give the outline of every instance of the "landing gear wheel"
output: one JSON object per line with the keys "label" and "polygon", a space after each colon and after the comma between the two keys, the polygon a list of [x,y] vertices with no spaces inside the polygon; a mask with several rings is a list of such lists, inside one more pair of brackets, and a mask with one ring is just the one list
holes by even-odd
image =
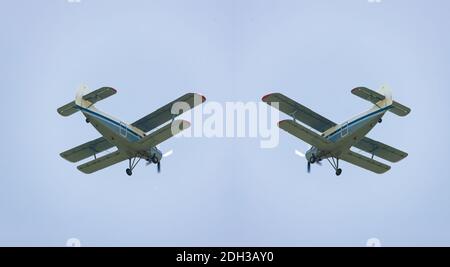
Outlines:
{"label": "landing gear wheel", "polygon": [[87,117],[85,121],[87,122],[85,123],[90,123],[90,121]]}
{"label": "landing gear wheel", "polygon": [[160,161],[159,160],[155,155],[154,157],[152,157],[151,161],[155,164],[156,164]]}
{"label": "landing gear wheel", "polygon": [[133,169],[134,169],[141,159],[140,157],[132,157],[134,158],[129,158],[129,168],[126,169],[126,171],[127,175],[131,176],[132,174]]}
{"label": "landing gear wheel", "polygon": [[378,123],[382,123],[382,119],[380,118],[378,121]]}
{"label": "landing gear wheel", "polygon": [[338,168],[336,171],[336,175],[339,176],[341,175],[342,171],[342,169]]}

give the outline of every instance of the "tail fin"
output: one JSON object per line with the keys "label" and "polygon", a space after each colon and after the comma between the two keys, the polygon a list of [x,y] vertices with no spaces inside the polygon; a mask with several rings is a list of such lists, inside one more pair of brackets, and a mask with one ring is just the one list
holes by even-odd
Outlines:
{"label": "tail fin", "polygon": [[84,97],[87,93],[89,90],[87,86],[85,85],[81,85],[83,86],[80,86],[76,93],[75,101],[76,105],[80,106],[85,108],[90,106],[91,103],[84,99]]}
{"label": "tail fin", "polygon": [[387,86],[383,85],[377,92],[384,96],[384,99],[377,102],[375,105],[381,108],[384,107],[392,105],[393,102],[392,97],[392,93],[391,89]]}
{"label": "tail fin", "polygon": [[359,87],[355,88],[351,91],[353,94],[358,96],[373,103],[376,107],[381,108],[391,106],[389,111],[399,116],[406,116],[411,110],[407,107],[393,100],[392,96],[392,92],[388,86],[382,86],[380,90],[376,92],[370,89],[363,87]]}

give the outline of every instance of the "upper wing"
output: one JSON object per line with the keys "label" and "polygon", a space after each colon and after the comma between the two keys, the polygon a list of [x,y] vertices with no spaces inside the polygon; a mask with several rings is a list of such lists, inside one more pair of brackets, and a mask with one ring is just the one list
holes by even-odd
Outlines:
{"label": "upper wing", "polygon": [[407,156],[408,154],[407,153],[387,145],[377,141],[371,139],[366,137],[362,139],[356,144],[353,146],[355,147],[391,162],[397,162],[401,160]]}
{"label": "upper wing", "polygon": [[375,160],[369,158],[360,154],[350,151],[343,153],[339,158],[350,163],[360,167],[376,173],[381,174],[389,170],[391,167]]}
{"label": "upper wing", "polygon": [[179,114],[172,114],[172,108],[173,104],[178,103],[176,102],[186,103],[190,109],[191,109],[200,104],[204,102],[207,99],[203,96],[198,94],[192,93],[188,93],[169,103],[155,111],[131,124],[140,129],[144,132],[147,132],[155,128],[172,119],[175,115],[179,115],[188,110],[176,110]]}
{"label": "upper wing", "polygon": [[65,159],[71,162],[77,162],[84,159],[108,149],[115,146],[110,143],[105,138],[101,137],[96,139],[78,146],[76,147],[61,153],[60,155]]}
{"label": "upper wing", "polygon": [[103,87],[94,91],[83,96],[83,99],[88,101],[92,103],[93,104],[97,102],[113,95],[117,93],[117,92],[114,88],[108,87]]}
{"label": "upper wing", "polygon": [[138,145],[144,147],[154,147],[170,138],[171,137],[186,129],[190,127],[190,123],[188,121],[182,120],[174,120],[172,123],[168,124],[146,136],[137,142]]}
{"label": "upper wing", "polygon": [[371,102],[375,104],[379,102],[380,101],[385,99],[385,96],[377,92],[372,90],[365,87],[358,87],[351,90],[352,94]]}
{"label": "upper wing", "polygon": [[127,154],[124,153],[120,151],[117,151],[103,156],[94,160],[88,162],[77,167],[78,169],[84,173],[89,174],[110,166],[120,162],[128,158]]}
{"label": "upper wing", "polygon": [[322,150],[329,150],[331,145],[333,144],[332,142],[313,131],[297,123],[292,120],[283,120],[278,123],[279,127],[284,130],[302,140]]}
{"label": "upper wing", "polygon": [[261,99],[268,104],[273,106],[272,102],[273,103],[279,103],[277,108],[281,111],[287,114],[321,132],[326,131],[337,124],[324,117],[318,114],[306,107],[287,97],[282,94],[278,93],[274,93],[265,96]]}

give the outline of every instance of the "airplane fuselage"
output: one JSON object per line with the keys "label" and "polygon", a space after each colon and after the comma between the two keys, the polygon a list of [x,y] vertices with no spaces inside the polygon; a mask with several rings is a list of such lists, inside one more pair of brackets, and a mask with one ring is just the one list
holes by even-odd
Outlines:
{"label": "airplane fuselage", "polygon": [[112,144],[116,146],[120,150],[128,154],[129,158],[138,156],[147,160],[149,160],[155,155],[160,159],[162,156],[162,152],[155,147],[151,147],[146,151],[142,151],[142,147],[135,143],[145,137],[145,133],[137,128],[122,121],[116,119],[102,112],[95,108],[89,108],[89,109],[78,106],[80,110],[85,116],[88,122],[105,138]]}
{"label": "airplane fuselage", "polygon": [[314,147],[307,151],[306,157],[309,161],[311,157],[315,157],[318,161],[331,157],[338,158],[342,153],[349,150],[354,145],[367,135],[377,124],[388,110],[389,110],[390,106],[379,108],[375,106],[375,107],[353,118],[335,126],[322,133],[322,136],[331,141],[333,144],[332,148],[328,150],[319,150],[318,148]]}

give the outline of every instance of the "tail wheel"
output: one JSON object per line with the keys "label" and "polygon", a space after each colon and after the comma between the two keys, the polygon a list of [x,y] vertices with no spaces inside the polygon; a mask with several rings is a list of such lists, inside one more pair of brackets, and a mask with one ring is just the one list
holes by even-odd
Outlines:
{"label": "tail wheel", "polygon": [[336,171],[336,175],[339,176],[341,175],[342,171],[342,169],[338,168]]}
{"label": "tail wheel", "polygon": [[129,168],[127,168],[126,171],[127,175],[130,176],[132,175],[132,170]]}

